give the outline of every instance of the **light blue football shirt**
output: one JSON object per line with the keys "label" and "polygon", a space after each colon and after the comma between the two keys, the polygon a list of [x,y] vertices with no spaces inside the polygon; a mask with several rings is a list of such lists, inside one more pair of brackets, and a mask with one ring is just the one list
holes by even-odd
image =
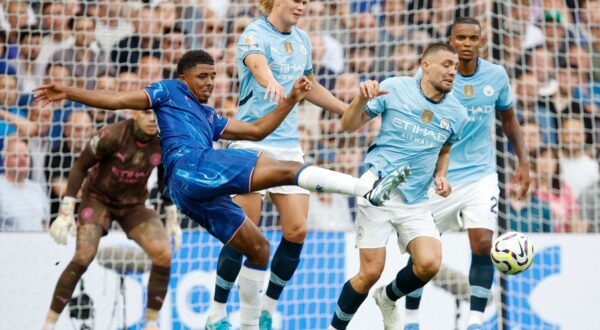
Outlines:
{"label": "light blue football shirt", "polygon": [[447,178],[451,184],[462,184],[476,181],[488,175],[496,172],[495,148],[492,142],[492,128],[494,124],[496,111],[505,111],[512,108],[512,99],[509,80],[505,69],[501,66],[479,58],[476,71],[472,76],[463,76],[458,73],[453,85],[453,94],[466,109],[468,113],[468,121],[461,136],[461,140],[452,148],[449,168]]}
{"label": "light blue football shirt", "polygon": [[[251,54],[263,54],[267,59],[270,68],[274,76],[281,86],[285,88],[286,96],[290,93],[295,82],[300,76],[312,74],[312,64],[311,57],[312,47],[308,35],[303,31],[295,27],[288,33],[278,31],[265,17],[261,16],[247,27],[238,41],[237,52],[237,65],[240,82],[240,96],[236,118],[248,122],[254,121],[275,109],[276,104],[264,99],[266,89],[259,84],[244,63],[245,58]],[[300,139],[297,122],[297,108],[294,108],[278,128],[263,140],[257,143],[272,146],[286,148],[299,146]]]}
{"label": "light blue football shirt", "polygon": [[373,144],[369,149],[365,161],[369,169],[380,176],[384,176],[400,166],[411,165],[411,174],[406,184],[399,188],[405,204],[415,204],[427,201],[427,192],[432,182],[440,150],[444,146],[452,145],[457,142],[467,119],[467,114],[464,108],[453,95],[447,94],[439,103],[425,97],[420,86],[420,79],[412,77],[397,77],[384,80],[380,85],[380,89],[389,90],[389,94],[380,96],[368,102],[365,112],[372,118],[381,113],[382,119],[382,126]]}

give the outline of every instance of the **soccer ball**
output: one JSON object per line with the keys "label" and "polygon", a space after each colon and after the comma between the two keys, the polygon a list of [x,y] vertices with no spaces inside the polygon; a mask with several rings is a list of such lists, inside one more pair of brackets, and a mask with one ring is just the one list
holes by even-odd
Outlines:
{"label": "soccer ball", "polygon": [[528,269],[532,263],[534,256],[534,249],[532,244],[526,236],[518,232],[508,232],[501,235],[494,240],[491,250],[491,258],[493,263],[498,270],[504,274],[513,275],[518,274]]}

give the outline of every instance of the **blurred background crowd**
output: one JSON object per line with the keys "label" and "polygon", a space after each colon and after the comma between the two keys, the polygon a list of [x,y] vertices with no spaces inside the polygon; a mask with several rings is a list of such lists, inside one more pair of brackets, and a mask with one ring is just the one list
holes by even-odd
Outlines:
{"label": "blurred background crowd", "polygon": [[[517,200],[510,181],[515,159],[504,139],[499,139],[499,170],[507,182],[503,225],[511,229],[532,232],[600,232],[600,143],[600,0],[524,0],[502,1],[480,0],[310,0],[299,27],[309,33],[313,48],[313,67],[317,79],[342,101],[349,102],[359,93],[359,81],[415,74],[422,49],[431,42],[446,40],[450,24],[457,16],[474,16],[481,21],[485,43],[479,56],[505,66],[511,81],[514,105],[524,132],[526,145],[530,155],[533,184],[526,200]],[[110,112],[70,102],[56,102],[43,108],[32,99],[33,87],[52,82],[80,87],[123,91],[140,88],[157,80],[177,77],[175,65],[186,50],[202,48],[215,58],[217,73],[213,94],[209,103],[221,114],[235,117],[238,100],[238,85],[236,50],[239,36],[259,14],[256,0],[176,0],[134,1],[116,0],[10,1],[0,1],[0,224],[0,231],[43,231],[55,215],[73,162],[99,128],[130,117],[129,110]],[[367,149],[378,132],[380,122],[373,120],[356,134],[339,134],[337,117],[305,101],[298,109],[299,124],[306,161],[357,176],[365,169],[361,165]],[[315,229],[352,230],[355,200],[337,195],[312,194],[309,215],[310,226]],[[263,226],[277,226],[275,212],[270,204],[265,203]],[[150,184],[153,197],[157,195],[154,178]],[[186,221],[183,228],[194,227]]]}

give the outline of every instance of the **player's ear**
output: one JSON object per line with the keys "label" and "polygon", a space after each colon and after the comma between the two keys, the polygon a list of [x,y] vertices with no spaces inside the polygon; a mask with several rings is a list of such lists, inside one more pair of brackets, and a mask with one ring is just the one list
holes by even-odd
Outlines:
{"label": "player's ear", "polygon": [[427,72],[428,74],[430,67],[430,63],[428,61],[424,60],[422,60],[421,63],[422,70],[423,72]]}

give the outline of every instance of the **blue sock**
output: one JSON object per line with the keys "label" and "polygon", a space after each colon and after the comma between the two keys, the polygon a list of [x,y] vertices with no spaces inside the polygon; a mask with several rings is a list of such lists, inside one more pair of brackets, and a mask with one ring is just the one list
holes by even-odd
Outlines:
{"label": "blue sock", "polygon": [[[406,295],[405,308],[411,310],[418,310],[420,305],[421,297],[423,290],[424,289],[420,288]],[[412,258],[409,258],[407,265],[407,267],[411,267],[412,270],[413,261],[412,263]]]}
{"label": "blue sock", "polygon": [[266,295],[274,300],[278,300],[283,290],[287,283],[291,278],[297,268],[300,261],[300,255],[303,247],[303,243],[295,243],[288,241],[283,237],[273,257],[271,264],[271,275],[267,290]]}
{"label": "blue sock", "polygon": [[472,260],[469,275],[469,283],[471,288],[470,305],[470,309],[475,311],[484,312],[487,302],[489,296],[489,292],[493,282],[494,272],[494,268],[491,260],[490,255],[480,255],[472,254]]}
{"label": "blue sock", "polygon": [[218,260],[217,273],[215,289],[214,300],[220,303],[226,303],[231,289],[233,288],[235,281],[240,271],[242,263],[243,255],[227,245],[225,245],[222,249]]}
{"label": "blue sock", "polygon": [[396,277],[396,279],[386,286],[386,292],[388,297],[393,301],[395,301],[408,294],[422,287],[427,283],[422,281],[414,274],[412,261],[410,261],[409,264],[399,271]]}
{"label": "blue sock", "polygon": [[349,281],[347,281],[344,286],[338,300],[336,308],[331,324],[335,329],[342,330],[346,329],[348,324],[362,303],[368,295],[368,293],[360,293],[354,290]]}

